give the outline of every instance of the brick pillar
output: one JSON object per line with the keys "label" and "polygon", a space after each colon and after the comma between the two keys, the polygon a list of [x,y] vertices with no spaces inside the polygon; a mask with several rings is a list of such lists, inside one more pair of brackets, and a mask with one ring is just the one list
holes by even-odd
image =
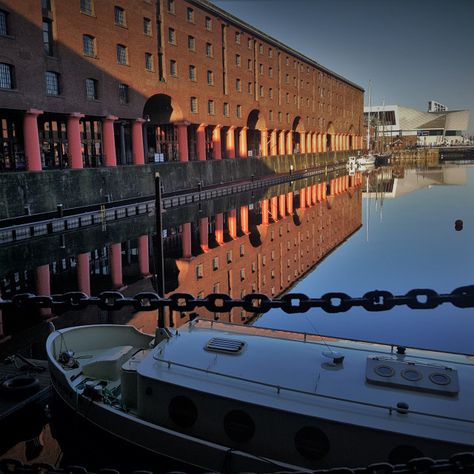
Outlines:
{"label": "brick pillar", "polygon": [[284,155],[286,154],[285,143],[285,130],[281,130],[279,133],[278,153],[280,155]]}
{"label": "brick pillar", "polygon": [[318,146],[317,143],[318,134],[315,131],[312,135],[312,150],[314,153],[319,152]]}
{"label": "brick pillar", "polygon": [[213,145],[214,159],[216,160],[220,160],[222,159],[221,138],[221,127],[222,126],[218,125],[213,129],[212,137]]}
{"label": "brick pillar", "polygon": [[24,146],[26,163],[26,169],[29,171],[41,171],[42,169],[38,129],[37,118],[43,111],[35,109],[30,109],[25,112],[23,120]]}
{"label": "brick pillar", "polygon": [[286,154],[293,154],[293,131],[291,130],[287,132],[286,139]]}
{"label": "brick pillar", "polygon": [[277,137],[277,131],[278,130],[274,129],[271,131],[270,138],[270,156],[273,156],[278,154]]}
{"label": "brick pillar", "polygon": [[74,169],[79,169],[83,168],[83,161],[81,140],[80,133],[80,119],[84,117],[84,115],[79,113],[73,113],[68,116],[67,127],[67,134],[68,146],[70,158],[70,167]]}
{"label": "brick pillar", "polygon": [[268,225],[269,221],[269,204],[268,199],[265,199],[261,201],[261,210],[262,220],[262,224],[267,225]]}
{"label": "brick pillar", "polygon": [[89,295],[91,294],[90,285],[90,255],[88,252],[77,255],[77,276],[78,286],[78,290]]}
{"label": "brick pillar", "polygon": [[229,127],[226,133],[226,147],[227,157],[230,158],[235,158],[235,140],[234,129],[236,129],[233,126]]}
{"label": "brick pillar", "polygon": [[277,196],[270,198],[271,211],[271,215],[274,221],[277,222],[278,220],[278,198]]}
{"label": "brick pillar", "polygon": [[248,216],[248,206],[245,205],[240,207],[240,213],[241,227],[242,231],[245,235],[249,233]]}
{"label": "brick pillar", "polygon": [[206,151],[205,134],[206,124],[200,124],[196,132],[196,139],[197,155],[198,161],[205,161],[206,159]]}
{"label": "brick pillar", "polygon": [[148,235],[142,235],[138,237],[138,256],[139,272],[142,277],[146,277],[150,275],[149,266],[149,239]]}
{"label": "brick pillar", "polygon": [[293,213],[293,192],[289,192],[286,196],[287,202],[287,211],[289,215],[292,215]]}
{"label": "brick pillar", "polygon": [[117,289],[123,287],[122,264],[121,243],[110,244],[110,254],[109,258],[110,262],[110,269],[113,289]]}
{"label": "brick pillar", "polygon": [[239,135],[239,157],[242,158],[247,158],[248,154],[247,137],[247,133],[248,127],[244,127],[240,130]]}
{"label": "brick pillar", "polygon": [[300,132],[300,153],[304,154],[305,153],[307,152],[306,147],[306,133],[304,132]]}
{"label": "brick pillar", "polygon": [[103,140],[104,162],[105,166],[110,167],[114,167],[117,165],[116,152],[114,130],[114,122],[119,118],[115,116],[109,115],[103,119]]}
{"label": "brick pillar", "polygon": [[310,132],[309,132],[306,137],[307,143],[306,149],[307,153],[311,153],[315,151],[312,148],[312,138],[313,134]]}
{"label": "brick pillar", "polygon": [[175,124],[177,128],[178,147],[179,157],[179,162],[185,162],[189,161],[188,144],[188,139],[187,132],[188,122],[180,122]]}
{"label": "brick pillar", "polygon": [[143,124],[145,120],[141,118],[137,118],[133,123],[132,128],[132,149],[133,163],[136,165],[141,165],[145,164],[144,150],[143,139]]}
{"label": "brick pillar", "polygon": [[204,217],[206,218],[200,218],[199,221],[199,230],[200,246],[203,251],[203,252],[207,252],[209,250],[208,233],[208,217]]}
{"label": "brick pillar", "polygon": [[223,215],[222,213],[218,213],[215,217],[215,237],[217,244],[221,245],[224,243],[223,222]]}
{"label": "brick pillar", "polygon": [[191,245],[191,223],[186,223],[182,225],[182,257],[186,259],[187,258],[191,258],[192,254]]}
{"label": "brick pillar", "polygon": [[264,157],[268,156],[268,130],[263,128],[260,132],[261,155]]}
{"label": "brick pillar", "polygon": [[278,204],[279,210],[279,214],[281,218],[284,218],[286,215],[286,198],[285,194],[281,194],[278,198],[279,198],[279,206]]}
{"label": "brick pillar", "polygon": [[228,211],[227,216],[228,224],[228,228],[230,237],[234,240],[237,238],[237,222],[236,211],[237,210],[233,209]]}

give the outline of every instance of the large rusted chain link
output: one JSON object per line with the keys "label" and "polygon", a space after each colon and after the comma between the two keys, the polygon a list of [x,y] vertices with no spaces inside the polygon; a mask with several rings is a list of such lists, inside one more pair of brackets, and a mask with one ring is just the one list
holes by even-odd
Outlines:
{"label": "large rusted chain link", "polygon": [[190,293],[175,293],[163,298],[153,292],[141,292],[129,298],[119,291],[105,291],[96,296],[90,296],[81,292],[71,292],[46,296],[41,296],[28,293],[18,294],[7,300],[0,299],[0,310],[30,310],[36,308],[50,308],[55,315],[72,310],[81,310],[91,306],[96,306],[104,310],[114,311],[129,308],[135,311],[153,311],[166,307],[174,311],[191,312],[202,307],[212,312],[228,312],[235,308],[241,308],[250,313],[265,313],[272,309],[280,309],[287,313],[303,313],[315,308],[319,308],[328,313],[338,313],[345,312],[354,307],[359,307],[371,312],[386,311],[398,306],[406,306],[412,309],[433,309],[445,303],[449,303],[458,308],[474,308],[474,284],[457,288],[448,294],[440,294],[431,289],[413,289],[402,295],[397,296],[388,291],[380,290],[369,291],[361,297],[352,297],[345,293],[339,292],[324,293],[320,298],[313,298],[301,293],[290,293],[278,298],[272,299],[261,293],[249,294],[240,299],[234,299],[223,293],[212,293],[203,298],[196,298]]}

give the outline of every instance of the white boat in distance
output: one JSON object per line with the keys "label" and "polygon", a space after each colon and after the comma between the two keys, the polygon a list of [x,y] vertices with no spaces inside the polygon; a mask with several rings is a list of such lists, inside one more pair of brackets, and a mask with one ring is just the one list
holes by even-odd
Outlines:
{"label": "white boat in distance", "polygon": [[418,456],[446,458],[458,452],[472,450],[474,443],[474,362],[472,356],[444,353],[202,320],[195,320],[176,330],[158,329],[156,336],[143,334],[131,326],[107,325],[83,326],[54,331],[47,339],[47,352],[54,389],[75,414],[101,429],[150,452],[176,459],[207,470],[233,472],[263,472],[312,469],[340,466],[356,467],[386,461],[396,464]]}

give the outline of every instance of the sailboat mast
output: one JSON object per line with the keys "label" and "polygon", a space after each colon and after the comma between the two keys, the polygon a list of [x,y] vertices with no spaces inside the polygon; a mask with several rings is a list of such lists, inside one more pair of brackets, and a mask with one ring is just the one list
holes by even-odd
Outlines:
{"label": "sailboat mast", "polygon": [[369,93],[368,98],[368,113],[367,132],[367,152],[370,152],[370,133],[371,113],[371,80],[369,80],[369,84],[368,93]]}

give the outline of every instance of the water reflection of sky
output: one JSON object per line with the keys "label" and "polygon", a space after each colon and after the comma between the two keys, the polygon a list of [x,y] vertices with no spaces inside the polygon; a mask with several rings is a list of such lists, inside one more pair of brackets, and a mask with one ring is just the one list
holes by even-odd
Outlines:
{"label": "water reflection of sky", "polygon": [[[352,296],[359,296],[373,289],[388,290],[395,294],[403,294],[414,288],[430,288],[441,293],[449,293],[456,287],[471,284],[473,280],[474,256],[471,248],[474,235],[474,213],[471,204],[474,198],[474,167],[444,170],[442,182],[414,174],[405,174],[405,179],[418,179],[420,188],[394,198],[384,198],[372,192],[370,198],[363,197],[363,227],[320,264],[291,290],[316,297],[330,291],[343,291]],[[362,309],[331,315],[319,310],[313,310],[301,315],[288,315],[276,309],[261,317],[255,324],[344,337],[375,340],[444,350],[474,353],[472,338],[474,321],[472,309],[459,309],[447,303],[433,310],[411,310],[406,307],[395,308],[387,312],[369,313]],[[459,233],[454,229],[455,219],[462,219],[465,227]],[[452,175],[462,178],[465,169],[465,179],[452,179]]]}

